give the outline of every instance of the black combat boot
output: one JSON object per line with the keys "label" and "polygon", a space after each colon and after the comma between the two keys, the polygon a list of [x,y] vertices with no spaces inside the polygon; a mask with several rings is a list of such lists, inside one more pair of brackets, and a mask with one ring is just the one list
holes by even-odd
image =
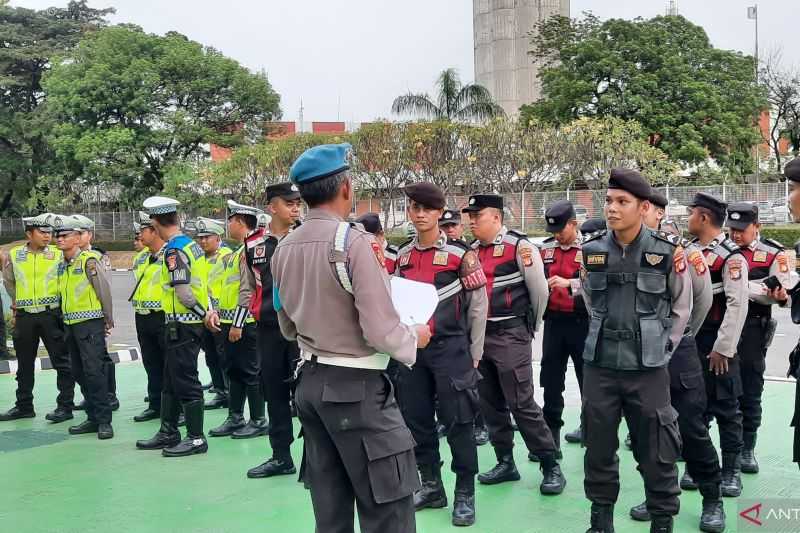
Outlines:
{"label": "black combat boot", "polygon": [[419,464],[419,468],[421,479],[421,488],[416,491],[413,496],[415,510],[420,510],[426,508],[442,508],[447,506],[447,499],[441,478],[441,463],[434,465]]}
{"label": "black combat boot", "polygon": [[613,533],[615,532],[613,524],[613,505],[602,505],[593,503],[591,506],[590,527],[585,533]]}
{"label": "black combat boot", "polygon": [[687,470],[685,470],[683,475],[680,481],[680,487],[682,490],[691,491],[698,489],[698,485],[693,479]]}
{"label": "black combat boot", "polygon": [[197,454],[206,453],[208,448],[206,438],[203,432],[203,419],[204,413],[203,404],[203,400],[196,400],[192,402],[183,403],[182,405],[186,420],[186,437],[177,444],[162,450],[162,455],[166,457],[179,457]]}
{"label": "black combat boot", "polygon": [[454,499],[454,504],[452,514],[452,524],[455,526],[470,526],[474,524],[476,512],[475,503],[475,495],[474,476],[470,475],[468,476],[457,476]]}
{"label": "black combat boot", "polygon": [[142,422],[156,419],[160,417],[160,411],[156,410],[149,407],[144,409],[141,413],[133,417],[134,422]]}
{"label": "black combat boot", "polygon": [[76,435],[92,433],[97,433],[98,429],[98,424],[88,419],[83,422],[77,425],[69,427],[68,430],[69,434]]}
{"label": "black combat boot", "polygon": [[699,529],[704,532],[711,533],[721,533],[726,529],[725,516],[721,494],[720,485],[713,483],[703,483],[698,487],[703,497],[702,504],[702,511],[699,525]]}
{"label": "black combat boot", "polygon": [[574,431],[566,433],[564,436],[565,441],[569,443],[578,443],[578,444],[582,442],[582,425],[579,425]]}
{"label": "black combat boot", "polygon": [[650,533],[673,533],[673,517],[670,515],[656,515],[652,517]]}
{"label": "black combat boot", "polygon": [[646,502],[643,502],[635,506],[630,509],[630,514],[631,518],[637,521],[647,522],[651,520],[651,515],[647,509]]}
{"label": "black combat boot", "polygon": [[9,421],[26,418],[32,418],[36,416],[36,415],[32,407],[28,409],[21,409],[15,406],[6,412],[0,414],[0,421]]}
{"label": "black combat boot", "polygon": [[209,435],[213,437],[229,436],[239,429],[245,426],[245,421],[243,417],[243,412],[245,400],[245,390],[243,384],[237,381],[232,380],[230,384],[229,395],[229,414],[225,421],[219,426],[210,430]]}
{"label": "black combat boot", "polygon": [[50,421],[54,424],[63,422],[67,420],[73,419],[73,415],[72,410],[62,406],[58,406],[55,410],[51,412],[46,414],[45,418]]}
{"label": "black combat boot", "polygon": [[741,457],[741,472],[746,473],[759,473],[759,465],[755,456],[755,449],[757,438],[757,432],[744,432],[743,435],[744,446]]}
{"label": "black combat boot", "polygon": [[267,435],[269,431],[269,425],[265,416],[265,402],[262,390],[260,384],[247,386],[247,398],[249,406],[250,419],[245,426],[233,432],[231,436],[235,439],[247,439]]}
{"label": "black combat boot", "polygon": [[228,397],[227,392],[223,391],[217,391],[213,398],[205,402],[204,409],[207,410],[212,410],[227,407],[228,405]]}
{"label": "black combat boot", "polygon": [[741,464],[741,456],[736,453],[722,453],[722,473],[721,492],[723,497],[740,497],[742,490],[742,485],[740,472]]}
{"label": "black combat boot", "polygon": [[489,471],[478,475],[478,480],[481,484],[492,485],[504,482],[520,480],[520,475],[515,465],[513,456],[510,451],[506,454],[500,455],[498,452],[498,463]]}
{"label": "black combat boot", "polygon": [[296,469],[292,459],[288,452],[280,454],[276,454],[267,461],[258,466],[250,469],[247,473],[247,478],[264,478],[282,475],[296,474]]}
{"label": "black combat boot", "polygon": [[145,440],[137,440],[136,445],[137,449],[148,450],[155,450],[173,446],[179,443],[181,439],[181,435],[178,429],[177,423],[180,407],[178,403],[172,395],[162,391],[161,398],[161,425],[159,430],[152,438]]}
{"label": "black combat boot", "polygon": [[556,495],[561,494],[566,486],[566,480],[555,458],[554,454],[551,452],[546,454],[540,454],[541,462],[540,468],[543,474],[543,479],[540,485],[540,492],[544,495]]}

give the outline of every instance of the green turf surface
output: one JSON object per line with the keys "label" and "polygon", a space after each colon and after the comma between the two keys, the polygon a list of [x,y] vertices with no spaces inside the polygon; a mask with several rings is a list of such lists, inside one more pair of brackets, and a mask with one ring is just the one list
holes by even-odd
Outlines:
{"label": "green turf surface", "polygon": [[[159,422],[133,423],[132,416],[142,410],[146,379],[141,364],[118,364],[117,373],[121,409],[114,414],[115,439],[101,442],[94,435],[68,436],[67,425],[83,420],[83,413],[76,413],[76,421],[51,426],[43,417],[54,406],[56,373],[47,370],[36,375],[36,419],[0,423],[0,532],[77,532],[228,531],[313,532],[313,516],[309,496],[294,476],[255,480],[246,479],[245,470],[262,462],[270,454],[265,437],[252,440],[210,439],[208,454],[188,458],[166,459],[158,452],[136,451],[133,441],[153,435]],[[583,494],[583,452],[579,446],[564,443],[563,469],[569,483],[563,496],[545,497],[537,493],[541,477],[536,464],[528,462],[520,437],[515,452],[522,481],[477,489],[477,521],[471,532],[555,533],[583,532],[588,527],[589,505]],[[791,433],[788,424],[793,403],[793,383],[769,383],[765,392],[765,425],[760,436],[758,455],[763,470],[759,475],[744,475],[745,497],[800,498],[800,473],[791,460]],[[614,520],[617,532],[646,532],[649,526],[629,520],[626,510],[642,500],[642,484],[629,451],[621,451],[622,488]],[[701,497],[696,492],[683,494],[675,532],[696,531]],[[423,511],[417,514],[418,532],[452,531],[449,509]],[[0,375],[0,409],[12,406],[15,384],[12,375]],[[489,445],[479,448],[481,471],[494,465],[494,456]],[[730,532],[736,530],[736,501],[725,499]],[[223,421],[224,410],[207,412],[206,429]],[[446,469],[445,484],[451,496],[455,476]],[[574,409],[567,412],[568,430],[574,427],[578,414]],[[446,443],[442,440],[442,453],[447,466],[450,457]],[[300,448],[296,442],[292,455],[299,460]]]}

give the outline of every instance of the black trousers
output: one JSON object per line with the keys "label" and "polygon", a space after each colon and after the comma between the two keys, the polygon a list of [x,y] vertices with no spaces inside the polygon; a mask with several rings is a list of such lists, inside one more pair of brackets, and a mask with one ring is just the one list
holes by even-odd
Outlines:
{"label": "black trousers", "polygon": [[142,352],[142,359],[148,381],[147,387],[149,406],[152,410],[160,411],[165,368],[166,339],[165,332],[165,314],[161,311],[151,311],[148,315],[135,314],[135,321],[138,341]]}
{"label": "black trousers", "polygon": [[261,381],[267,407],[268,416],[270,423],[269,440],[274,456],[285,460],[290,458],[290,446],[294,439],[293,434],[291,407],[290,403],[294,385],[294,374],[300,354],[297,343],[286,340],[282,335],[279,328],[259,324],[256,329],[257,333],[257,346],[261,364]]}
{"label": "black trousers", "polygon": [[574,314],[549,314],[544,321],[543,346],[543,353],[541,362],[540,385],[543,389],[544,400],[543,405],[543,415],[549,427],[554,428],[561,428],[564,424],[563,420],[565,380],[569,358],[572,360],[579,387],[582,392],[583,353],[588,327],[588,320],[585,316]]}
{"label": "black trousers", "polygon": [[707,419],[713,418],[717,420],[720,436],[720,447],[721,453],[740,453],[743,447],[742,426],[742,414],[739,403],[739,398],[742,393],[742,385],[740,369],[740,360],[738,355],[728,360],[729,369],[726,374],[719,376],[710,371],[708,356],[712,350],[717,337],[717,330],[702,328],[696,337],[699,358],[703,368],[708,400],[706,414]]}
{"label": "black trousers", "polygon": [[740,366],[742,386],[742,394],[739,400],[742,414],[742,424],[743,432],[756,433],[761,426],[762,416],[762,396],[764,388],[764,375],[766,367],[765,359],[767,350],[764,344],[764,338],[766,323],[759,319],[748,319],[743,329],[737,351],[737,356],[740,361]]}
{"label": "black trousers", "polygon": [[611,505],[616,502],[619,492],[618,428],[623,414],[632,436],[633,454],[644,480],[647,509],[652,515],[676,515],[679,510],[679,488],[676,461],[681,452],[681,439],[678,427],[678,415],[670,403],[670,376],[666,367],[637,371],[622,371],[584,364],[584,387],[582,405],[583,437],[586,450],[584,460],[584,486],[586,497],[595,504]]}
{"label": "black trousers", "polygon": [[476,412],[479,408],[477,386],[479,375],[472,362],[466,337],[448,337],[432,340],[425,349],[418,350],[416,364],[410,369],[403,364],[400,370],[398,385],[398,398],[403,416],[416,442],[415,454],[418,465],[440,465],[439,442],[436,427],[436,399],[439,403],[438,421],[447,428],[447,440],[452,452],[451,470],[459,476],[473,477],[478,471],[477,449],[473,436],[473,425]]}
{"label": "black trousers", "polygon": [[688,472],[698,484],[719,485],[721,478],[719,458],[705,422],[707,399],[702,366],[697,355],[697,348],[693,337],[687,335],[681,341],[673,354],[669,364],[671,404],[678,413],[678,424],[683,444],[683,456]]}
{"label": "black trousers", "polygon": [[7,330],[5,318],[5,314],[3,310],[3,304],[1,294],[0,297],[0,359],[7,358],[9,357],[8,351],[6,343],[7,334]]}
{"label": "black trousers", "polygon": [[229,379],[241,384],[245,387],[261,385],[261,361],[258,353],[256,325],[252,323],[244,326],[240,340],[236,342],[229,342],[228,337],[232,324],[222,324],[222,336],[224,340],[224,358],[227,365],[227,374]]}
{"label": "black trousers", "polygon": [[107,353],[106,346],[105,324],[103,319],[93,319],[66,326],[66,343],[70,354],[72,371],[83,392],[86,403],[86,411],[88,419],[96,423],[110,423],[112,416],[109,400],[107,369],[105,358]]}
{"label": "black trousers", "polygon": [[510,417],[512,413],[528,450],[534,453],[554,452],[556,448],[551,432],[544,420],[542,411],[534,399],[532,371],[532,338],[526,326],[520,325],[501,330],[487,331],[484,346],[484,355],[478,367],[483,378],[478,385],[481,409],[489,429],[491,442],[498,457],[510,454],[514,445],[514,432]]}
{"label": "black trousers", "polygon": [[304,439],[304,456],[300,476],[310,489],[316,524],[316,531],[320,533],[354,533],[354,503],[357,510],[361,533],[414,533],[416,529],[412,494],[420,486],[413,452],[414,440],[401,415],[388,376],[380,371],[338,367],[306,361],[301,367],[296,396],[296,401]]}
{"label": "black trousers", "polygon": [[75,381],[71,368],[70,355],[65,342],[65,331],[59,309],[32,314],[21,310],[17,310],[12,342],[18,359],[16,402],[18,408],[25,411],[33,409],[33,395],[35,362],[40,341],[43,341],[56,373],[58,392],[57,405],[70,411],[74,406]]}
{"label": "black trousers", "polygon": [[[203,399],[203,391],[198,375],[198,361],[203,325],[175,322],[165,324],[166,368],[164,379],[164,391],[177,399],[180,403],[187,403]],[[170,330],[174,331],[174,337]]]}
{"label": "black trousers", "polygon": [[206,329],[202,335],[202,342],[201,346],[204,352],[206,364],[209,370],[213,386],[217,391],[227,391],[225,375],[225,370],[227,367],[227,363],[225,359],[224,342],[220,343],[221,333],[213,333]]}

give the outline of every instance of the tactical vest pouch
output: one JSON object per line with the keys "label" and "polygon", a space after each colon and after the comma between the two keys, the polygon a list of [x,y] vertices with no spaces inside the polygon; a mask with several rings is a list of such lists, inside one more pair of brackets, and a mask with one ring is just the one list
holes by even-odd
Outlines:
{"label": "tactical vest pouch", "polygon": [[659,318],[643,318],[639,320],[641,337],[642,365],[647,368],[655,368],[664,366],[668,363],[670,355],[670,351],[668,347],[672,321],[670,318],[661,319]]}
{"label": "tactical vest pouch", "polygon": [[605,318],[601,316],[592,316],[590,321],[584,348],[583,359],[587,362],[591,362],[595,361],[599,338]]}
{"label": "tactical vest pouch", "polygon": [[641,314],[652,315],[659,313],[661,304],[666,301],[665,296],[667,293],[666,280],[666,276],[662,274],[640,272],[637,276],[636,283],[637,294],[636,295],[636,311]]}
{"label": "tactical vest pouch", "polygon": [[588,272],[588,286],[590,293],[591,304],[593,312],[604,314],[608,312],[607,296],[608,284],[607,274],[604,272]]}

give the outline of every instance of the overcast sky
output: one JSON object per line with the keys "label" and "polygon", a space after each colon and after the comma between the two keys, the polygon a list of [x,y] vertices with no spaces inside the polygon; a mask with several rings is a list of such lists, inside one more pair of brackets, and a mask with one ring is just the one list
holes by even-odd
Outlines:
{"label": "overcast sky", "polygon": [[[173,30],[218,49],[253,70],[265,69],[275,89],[279,92],[285,120],[296,120],[302,97],[305,121],[366,121],[389,116],[393,97],[408,91],[431,93],[438,73],[449,66],[458,69],[464,82],[473,80],[472,0],[227,0],[89,0],[91,7],[113,6],[118,10],[112,21],[138,24],[147,31],[161,34]],[[754,0],[678,0],[679,13],[705,28],[715,46],[753,54],[754,23],[746,18],[746,9]],[[781,46],[785,62],[800,64],[800,50],[796,28],[798,0],[760,0],[759,5],[760,48],[762,52]],[[665,13],[667,0],[572,0],[571,16],[590,10],[602,18],[646,18]],[[37,9],[65,5],[67,0],[11,0],[12,5]]]}

